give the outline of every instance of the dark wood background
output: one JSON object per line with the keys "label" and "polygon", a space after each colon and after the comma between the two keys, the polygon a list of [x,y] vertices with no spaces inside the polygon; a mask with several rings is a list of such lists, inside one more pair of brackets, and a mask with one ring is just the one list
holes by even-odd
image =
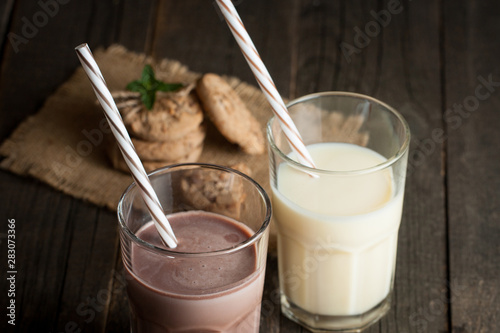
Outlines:
{"label": "dark wood background", "polygon": [[[323,90],[343,90],[373,95],[400,110],[409,122],[413,134],[403,218],[400,234],[393,307],[386,317],[366,331],[371,332],[500,332],[500,224],[499,209],[500,187],[500,65],[500,1],[441,0],[385,1],[338,0],[236,0],[235,5],[282,95],[289,98]],[[255,85],[254,79],[214,2],[210,0],[166,1],[1,0],[0,9],[0,139],[4,141],[23,119],[37,112],[49,95],[72,74],[79,64],[74,51],[76,45],[86,41],[94,49],[117,43],[160,59],[166,57],[179,60],[195,71],[232,75]],[[116,217],[114,213],[67,196],[36,180],[0,171],[1,290],[0,332],[124,332],[129,330],[127,305],[120,273],[121,269]],[[275,257],[270,254],[262,312],[261,332],[300,332],[305,331],[280,315],[277,293],[278,280]],[[16,326],[7,324],[7,232],[8,219],[16,219]],[[382,25],[375,20],[376,14],[390,9]]]}

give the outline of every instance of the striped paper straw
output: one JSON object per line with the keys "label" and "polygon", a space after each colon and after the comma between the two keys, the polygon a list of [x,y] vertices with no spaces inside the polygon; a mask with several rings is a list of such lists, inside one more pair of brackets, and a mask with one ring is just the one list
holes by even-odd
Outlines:
{"label": "striped paper straw", "polygon": [[177,247],[177,240],[167,219],[156,194],[152,186],[144,168],[135,150],[117,107],[88,45],[85,43],[76,47],[75,50],[84,70],[88,77],[95,93],[104,111],[105,116],[109,124],[121,152],[135,182],[140,190],[141,195],[152,217],[156,227],[163,241],[171,248]]}
{"label": "striped paper straw", "polygon": [[222,12],[231,31],[252,71],[261,89],[265,95],[272,108],[275,115],[279,120],[281,127],[286,138],[292,149],[297,155],[301,163],[315,169],[315,165],[303,142],[302,138],[289,114],[285,104],[276,88],[274,83],[243,24],[231,0],[216,0],[219,7]]}

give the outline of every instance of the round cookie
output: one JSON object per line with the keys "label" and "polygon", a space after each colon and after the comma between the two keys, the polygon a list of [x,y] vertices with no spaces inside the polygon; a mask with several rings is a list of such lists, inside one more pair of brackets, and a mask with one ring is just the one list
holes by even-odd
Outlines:
{"label": "round cookie", "polygon": [[238,178],[234,178],[232,174],[221,174],[213,171],[191,170],[190,172],[186,172],[184,176],[181,180],[181,186],[182,192],[186,200],[194,209],[207,211],[222,214],[239,220],[242,206],[246,197],[242,180]]}
{"label": "round cookie", "polygon": [[196,91],[202,103],[204,109],[210,119],[221,133],[228,141],[238,144],[245,153],[252,154],[262,154],[265,150],[265,139],[260,124],[251,113],[240,98],[224,79],[218,75],[209,73],[202,76],[198,81],[196,87]]}
{"label": "round cookie", "polygon": [[131,136],[148,141],[170,141],[178,139],[198,128],[203,120],[203,112],[197,96],[193,89],[191,92],[182,94],[162,93],[158,91],[156,101],[152,110],[147,110],[143,105],[139,110],[131,108],[126,108],[121,110],[124,122]]}
{"label": "round cookie", "polygon": [[195,148],[202,144],[206,134],[205,126],[201,125],[200,127],[178,139],[169,141],[156,141],[156,142],[140,140],[141,139],[132,138],[132,143],[133,143],[137,153],[142,160],[167,160],[167,161],[179,159],[185,156]]}

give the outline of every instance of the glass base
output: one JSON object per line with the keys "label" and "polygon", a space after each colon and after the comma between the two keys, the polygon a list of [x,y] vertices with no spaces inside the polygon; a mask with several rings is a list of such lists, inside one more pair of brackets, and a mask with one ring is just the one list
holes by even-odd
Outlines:
{"label": "glass base", "polygon": [[313,332],[360,332],[376,322],[384,316],[388,311],[390,309],[391,297],[389,296],[369,311],[358,315],[346,316],[339,316],[317,315],[302,309],[289,300],[283,293],[281,296],[281,311],[286,317],[307,329]]}

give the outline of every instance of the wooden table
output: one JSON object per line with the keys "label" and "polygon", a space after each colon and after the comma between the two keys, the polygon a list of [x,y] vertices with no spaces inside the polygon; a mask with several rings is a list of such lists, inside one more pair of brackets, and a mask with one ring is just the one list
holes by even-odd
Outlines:
{"label": "wooden table", "polygon": [[[237,0],[235,4],[282,95],[291,98],[317,91],[332,90],[352,91],[372,95],[395,107],[407,118],[413,132],[403,218],[400,233],[393,307],[386,317],[366,331],[371,332],[500,332],[500,306],[500,176],[500,68],[499,63],[500,5],[498,1],[445,0],[441,1],[361,1]],[[66,195],[34,179],[0,171],[1,243],[1,332],[128,332],[128,311],[121,270],[117,223],[114,213]],[[0,4],[1,64],[0,89],[0,139],[5,140],[21,121],[38,110],[50,94],[80,66],[72,48],[87,41],[93,48],[118,43],[130,49],[160,58],[178,59],[195,71],[232,75],[255,85],[254,79],[214,2],[205,0],[173,1],[151,1],[5,0]],[[262,313],[261,332],[300,332],[305,331],[281,315],[277,295],[278,281],[275,255],[269,257]],[[16,253],[15,296],[8,295],[7,236],[9,225],[15,225]],[[5,308],[15,299],[15,327],[9,324]]]}

